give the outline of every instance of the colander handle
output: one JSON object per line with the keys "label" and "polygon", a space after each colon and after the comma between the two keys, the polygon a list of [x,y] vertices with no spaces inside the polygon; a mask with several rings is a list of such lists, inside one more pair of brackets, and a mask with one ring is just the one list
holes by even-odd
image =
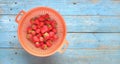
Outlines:
{"label": "colander handle", "polygon": [[64,43],[63,47],[65,44],[65,48],[60,48],[58,51],[58,52],[63,53],[65,52],[68,47],[68,41],[66,40],[64,40]]}
{"label": "colander handle", "polygon": [[19,21],[22,16],[20,17],[21,14],[23,14],[24,16],[25,12],[24,10],[21,10],[16,17],[15,21],[18,23],[19,23]]}

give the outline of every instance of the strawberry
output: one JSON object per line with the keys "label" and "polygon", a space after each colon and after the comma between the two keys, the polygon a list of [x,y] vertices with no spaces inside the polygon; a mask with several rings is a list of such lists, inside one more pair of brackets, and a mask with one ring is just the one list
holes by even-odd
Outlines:
{"label": "strawberry", "polygon": [[41,37],[39,37],[39,41],[42,42],[44,41],[44,39],[41,35]]}
{"label": "strawberry", "polygon": [[49,48],[50,47],[52,46],[51,41],[47,41],[46,44]]}
{"label": "strawberry", "polygon": [[47,48],[52,46],[53,45],[52,41],[53,42],[58,39],[58,37],[56,33],[57,33],[56,25],[57,25],[56,21],[55,20],[50,18],[49,14],[46,14],[42,15],[38,16],[40,17],[35,17],[31,19],[30,20],[31,25],[27,28],[27,32],[26,37],[28,39],[34,44],[36,48],[40,48],[39,47],[44,50],[48,49]]}
{"label": "strawberry", "polygon": [[35,20],[33,17],[31,20],[30,18],[30,23],[33,24],[34,24],[34,20]]}
{"label": "strawberry", "polygon": [[47,32],[43,34],[43,35],[45,39],[46,40],[50,38],[48,33]]}
{"label": "strawberry", "polygon": [[46,20],[51,18],[49,16],[48,14],[47,14],[45,14],[44,17]]}
{"label": "strawberry", "polygon": [[52,31],[50,31],[49,34],[50,37],[52,37],[56,34]]}
{"label": "strawberry", "polygon": [[40,32],[38,35],[37,33],[37,37],[41,37],[42,35]]}
{"label": "strawberry", "polygon": [[36,29],[36,33],[40,33],[40,29]]}
{"label": "strawberry", "polygon": [[31,32],[32,35],[36,35],[36,33],[33,29]]}
{"label": "strawberry", "polygon": [[37,25],[37,28],[40,29],[41,29],[41,26]]}
{"label": "strawberry", "polygon": [[36,18],[34,24],[40,25],[39,24],[39,20],[37,19]]}
{"label": "strawberry", "polygon": [[39,21],[44,21],[45,20],[43,15],[42,14],[39,18],[38,17]]}
{"label": "strawberry", "polygon": [[32,36],[32,34],[28,34],[27,33],[26,38],[31,40]]}
{"label": "strawberry", "polygon": [[54,38],[52,37],[49,39],[52,41],[54,41]]}
{"label": "strawberry", "polygon": [[33,30],[36,30],[37,29],[37,25],[33,24],[32,27]]}
{"label": "strawberry", "polygon": [[46,26],[47,25],[52,23],[51,22],[47,20],[48,21],[45,21]]}
{"label": "strawberry", "polygon": [[51,29],[52,31],[52,26],[50,24],[47,25],[48,27],[49,32]]}
{"label": "strawberry", "polygon": [[46,44],[43,44],[42,46],[41,44],[41,48],[44,50],[46,50],[48,48]]}
{"label": "strawberry", "polygon": [[39,22],[39,25],[40,27],[44,25],[44,22]]}
{"label": "strawberry", "polygon": [[44,33],[48,31],[48,28],[45,24],[41,29],[41,33]]}
{"label": "strawberry", "polygon": [[31,33],[32,29],[33,28],[29,27],[27,29],[27,33]]}
{"label": "strawberry", "polygon": [[49,36],[50,35],[46,32],[42,35],[45,37]]}
{"label": "strawberry", "polygon": [[37,33],[36,36],[39,38],[42,36],[41,33]]}
{"label": "strawberry", "polygon": [[57,30],[55,28],[51,30],[54,31],[52,32],[57,33]]}
{"label": "strawberry", "polygon": [[35,42],[35,45],[38,49],[40,47],[40,43],[39,42]]}
{"label": "strawberry", "polygon": [[40,46],[42,46],[44,43],[45,42],[40,42]]}
{"label": "strawberry", "polygon": [[33,36],[33,42],[39,42],[39,38],[37,36]]}
{"label": "strawberry", "polygon": [[55,20],[51,20],[51,25],[54,27],[56,27],[57,24]]}

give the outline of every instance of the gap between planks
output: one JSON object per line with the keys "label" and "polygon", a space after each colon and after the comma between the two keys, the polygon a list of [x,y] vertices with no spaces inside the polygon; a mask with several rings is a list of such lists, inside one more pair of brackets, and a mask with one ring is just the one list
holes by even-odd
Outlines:
{"label": "gap between planks", "polygon": [[[69,49],[74,49],[87,50],[120,50],[120,47],[107,48],[103,48],[105,47],[101,48],[66,48]],[[23,48],[11,47],[0,47],[0,49],[22,49],[25,50]]]}
{"label": "gap between planks", "polygon": [[[120,32],[66,32],[69,33],[89,33],[93,34],[98,33],[120,33]],[[16,31],[0,31],[0,33],[3,32],[18,32]]]}
{"label": "gap between planks", "polygon": [[97,33],[120,33],[120,32],[66,32],[69,33],[94,33],[92,34]]}
{"label": "gap between planks", "polygon": [[[120,17],[120,15],[101,15],[97,14],[99,15],[61,15],[64,16],[104,16],[102,17],[106,16],[104,17],[110,17],[115,16]],[[1,15],[11,15],[15,16],[19,14],[0,14]],[[19,12],[18,11],[18,13],[19,13]]]}

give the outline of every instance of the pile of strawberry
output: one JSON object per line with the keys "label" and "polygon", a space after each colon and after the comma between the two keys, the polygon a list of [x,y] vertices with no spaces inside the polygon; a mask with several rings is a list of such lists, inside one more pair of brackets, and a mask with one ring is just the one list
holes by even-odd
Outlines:
{"label": "pile of strawberry", "polygon": [[27,28],[27,35],[26,35],[28,40],[29,40],[38,48],[40,48],[44,50],[47,49],[52,46],[54,41],[57,40],[58,37],[57,34],[56,26],[57,24],[55,20],[50,18],[51,17],[47,14],[43,15],[41,15],[37,17],[31,18],[30,22],[30,26],[28,27]]}

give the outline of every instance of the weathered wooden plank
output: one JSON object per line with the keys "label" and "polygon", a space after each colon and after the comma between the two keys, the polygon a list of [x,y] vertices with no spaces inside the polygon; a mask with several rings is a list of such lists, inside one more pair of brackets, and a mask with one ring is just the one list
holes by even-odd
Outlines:
{"label": "weathered wooden plank", "polygon": [[0,3],[0,14],[16,14],[21,10],[23,9],[27,11],[31,9],[32,8],[40,6],[47,6],[52,8],[56,10],[62,14],[63,15],[120,15],[120,7],[119,9],[120,3],[119,5],[120,1],[119,0],[115,1],[117,0],[72,0],[66,1],[68,0],[62,0],[58,1],[54,0],[49,1],[43,0],[35,0],[37,1],[31,0],[11,0],[13,1],[9,0],[1,0]]}
{"label": "weathered wooden plank", "polygon": [[77,64],[119,64],[120,62],[120,50],[92,50],[76,49],[67,49],[67,51],[63,54],[59,54],[57,53],[49,57],[42,58],[33,56],[29,54],[22,49],[0,49],[0,63],[3,64],[21,64],[22,61],[22,64],[43,64],[41,63],[48,64],[74,64],[72,63]]}
{"label": "weathered wooden plank", "polygon": [[[67,39],[69,43],[69,47],[67,48],[77,48],[90,49],[88,48],[92,49],[90,48],[97,49],[120,49],[120,38],[119,40],[120,36],[120,33],[68,33],[67,36],[66,40]],[[10,47],[15,48],[21,48],[21,47],[18,40],[17,33],[18,32],[0,32],[0,48],[12,48]]]}
{"label": "weathered wooden plank", "polygon": [[[119,26],[120,22],[120,16],[63,16],[65,20],[67,27],[67,32],[120,32],[120,26],[119,28],[120,24]],[[15,22],[15,15],[0,15],[0,32],[3,31],[1,32],[10,31],[17,31],[18,24]]]}

